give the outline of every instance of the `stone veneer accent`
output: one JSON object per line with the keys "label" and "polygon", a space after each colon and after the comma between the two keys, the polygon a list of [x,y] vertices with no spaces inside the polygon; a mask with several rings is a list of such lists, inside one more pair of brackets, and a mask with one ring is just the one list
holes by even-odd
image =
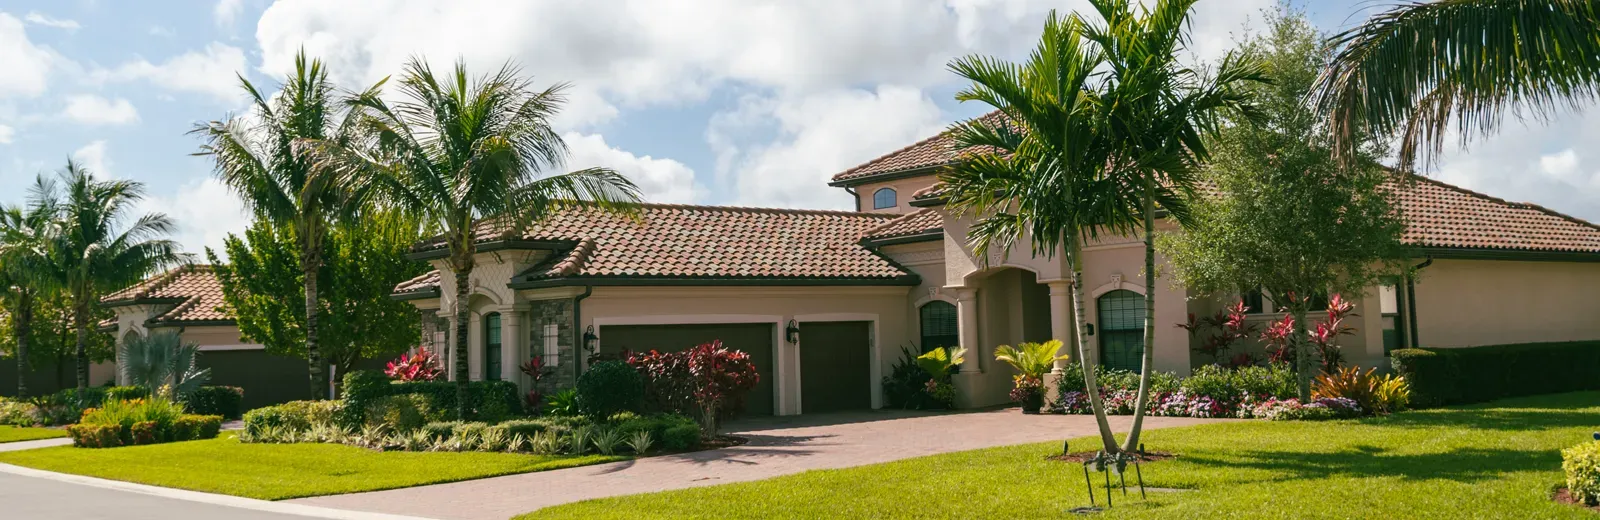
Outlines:
{"label": "stone veneer accent", "polygon": [[529,356],[545,355],[547,338],[546,329],[548,325],[556,325],[557,329],[554,337],[556,341],[557,363],[543,378],[538,388],[544,395],[549,395],[561,389],[572,388],[576,381],[576,369],[574,364],[582,362],[575,346],[578,332],[574,322],[574,301],[568,298],[564,299],[538,300],[530,301],[528,314],[529,320]]}

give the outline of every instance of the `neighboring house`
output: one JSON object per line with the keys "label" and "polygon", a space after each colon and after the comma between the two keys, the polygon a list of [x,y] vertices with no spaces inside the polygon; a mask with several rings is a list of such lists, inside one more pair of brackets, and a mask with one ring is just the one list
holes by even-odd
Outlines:
{"label": "neighboring house", "polygon": [[[971,221],[945,212],[935,174],[954,157],[943,133],[834,176],[832,184],[857,196],[858,212],[646,204],[636,220],[582,208],[560,211],[525,231],[499,229],[493,221],[480,224],[477,265],[469,279],[468,367],[471,379],[507,379],[531,386],[516,367],[532,356],[542,356],[550,371],[547,387],[570,387],[591,358],[615,357],[628,350],[676,350],[715,340],[751,354],[763,378],[748,403],[748,413],[780,415],[882,407],[881,380],[902,356],[902,350],[959,345],[969,350],[956,382],[960,407],[1004,404],[1011,384],[1011,368],[994,360],[995,346],[1059,338],[1071,344],[1068,273],[1065,255],[1033,256],[1025,248],[986,259],[975,258],[964,236]],[[1401,192],[1400,201],[1410,224],[1404,240],[1417,248],[1418,277],[1344,297],[1356,303],[1355,334],[1340,340],[1347,360],[1361,366],[1384,366],[1388,350],[1408,346],[1449,347],[1600,338],[1589,295],[1600,288],[1600,227],[1530,204],[1510,202],[1421,178]],[[1090,362],[1137,370],[1143,347],[1143,248],[1138,236],[1104,237],[1085,248],[1086,319],[1093,328]],[[220,288],[204,266],[174,271],[107,298],[117,310],[119,334],[173,326],[208,350],[207,359],[253,352],[219,310]],[[1190,314],[1211,315],[1233,299],[1191,294],[1168,277],[1156,285],[1155,368],[1182,374],[1214,360],[1190,351],[1197,341],[1177,326]],[[452,357],[455,276],[446,276],[442,242],[419,243],[411,255],[440,269],[398,285],[394,295],[424,310],[422,346]],[[303,381],[305,369],[240,361],[249,377]],[[1276,317],[1270,302],[1245,294],[1257,312],[1250,320],[1262,324]]]}

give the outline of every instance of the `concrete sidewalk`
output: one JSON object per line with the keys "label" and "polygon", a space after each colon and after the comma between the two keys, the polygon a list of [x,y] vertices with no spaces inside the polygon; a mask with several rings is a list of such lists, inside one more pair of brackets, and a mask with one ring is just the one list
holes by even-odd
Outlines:
{"label": "concrete sidewalk", "polygon": [[[544,507],[590,499],[764,479],[811,470],[849,467],[950,452],[1095,435],[1093,416],[1025,416],[1013,408],[1002,410],[939,414],[897,411],[880,411],[764,418],[729,424],[728,432],[751,439],[745,446],[574,468],[395,490],[298,499],[291,502],[342,509],[416,515],[446,519],[499,520]],[[1148,429],[1219,422],[1215,419],[1147,417],[1145,422]],[[1115,430],[1125,431],[1132,418],[1111,417]]]}

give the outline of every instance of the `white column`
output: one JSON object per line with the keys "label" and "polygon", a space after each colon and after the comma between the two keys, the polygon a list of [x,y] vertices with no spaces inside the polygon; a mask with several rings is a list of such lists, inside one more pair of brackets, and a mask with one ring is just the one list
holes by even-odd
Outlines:
{"label": "white column", "polygon": [[963,287],[955,289],[958,302],[958,323],[960,346],[966,350],[965,362],[962,367],[963,372],[980,373],[983,369],[983,350],[980,343],[977,289]]}
{"label": "white column", "polygon": [[526,385],[518,368],[525,357],[523,353],[528,340],[522,333],[522,321],[528,308],[526,304],[519,305],[508,305],[500,307],[501,321],[501,379],[517,383],[518,387],[526,391]]}
{"label": "white column", "polygon": [[[1074,340],[1071,304],[1071,281],[1063,280],[1047,282],[1049,290],[1050,318],[1052,338],[1062,342],[1062,350],[1057,352],[1057,355],[1074,353]],[[1056,360],[1052,372],[1058,373],[1062,371],[1068,361],[1064,360]]]}

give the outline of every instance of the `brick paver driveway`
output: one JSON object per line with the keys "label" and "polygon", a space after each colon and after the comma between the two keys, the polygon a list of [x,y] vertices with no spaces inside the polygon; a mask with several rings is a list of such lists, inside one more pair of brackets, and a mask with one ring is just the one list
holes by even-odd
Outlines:
{"label": "brick paver driveway", "polygon": [[[1015,409],[937,414],[897,411],[881,411],[776,417],[732,423],[727,431],[750,439],[749,444],[731,448],[566,469],[404,489],[301,499],[293,501],[335,508],[450,519],[499,520],[544,507],[588,499],[763,479],[817,469],[841,468],[949,452],[1095,435],[1093,416],[1024,416]],[[1147,417],[1147,429],[1199,424],[1218,420],[1158,417]],[[1125,431],[1132,417],[1112,417],[1114,430]]]}

